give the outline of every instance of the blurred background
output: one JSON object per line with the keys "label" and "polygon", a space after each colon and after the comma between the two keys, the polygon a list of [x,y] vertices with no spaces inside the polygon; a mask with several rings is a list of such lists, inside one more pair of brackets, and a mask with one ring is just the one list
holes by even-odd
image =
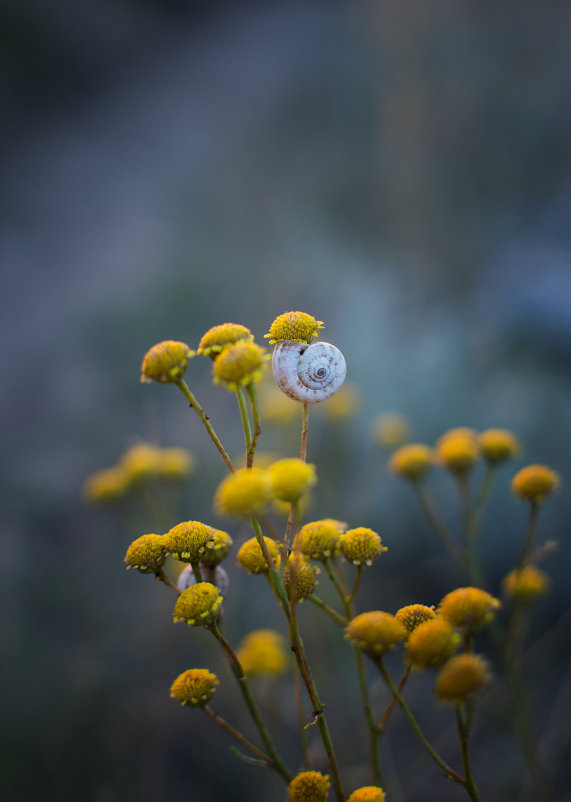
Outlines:
{"label": "blurred background", "polygon": [[[97,802],[196,802],[284,800],[281,782],[229,755],[227,738],[199,711],[184,710],[168,698],[170,683],[186,667],[208,666],[222,678],[214,707],[236,724],[245,718],[230,675],[206,632],[171,626],[172,594],[150,577],[124,571],[123,556],[131,539],[194,518],[228,530],[238,545],[249,532],[214,515],[210,501],[225,467],[175,387],[139,384],[140,358],[157,340],[179,339],[195,347],[206,328],[225,321],[244,323],[260,343],[272,320],[286,310],[301,309],[326,322],[324,337],[344,351],[355,396],[344,413],[312,415],[308,454],[320,476],[308,518],[333,517],[380,531],[389,550],[365,576],[358,608],[392,610],[415,601],[432,604],[465,580],[441,551],[406,484],[386,472],[388,453],[370,434],[377,414],[396,410],[410,421],[413,440],[431,443],[450,426],[510,427],[524,444],[520,461],[501,470],[481,544],[488,584],[495,593],[514,564],[526,525],[526,509],[508,492],[512,473],[528,461],[548,464],[563,475],[563,490],[541,509],[540,540],[559,539],[559,551],[541,564],[553,580],[552,592],[532,609],[524,674],[531,712],[558,801],[570,800],[568,716],[571,703],[568,522],[571,504],[565,489],[571,461],[571,109],[570,8],[566,3],[343,2],[187,2],[183,0],[85,0],[81,3],[3,0],[0,6],[2,37],[2,313],[2,625],[5,644],[0,782],[6,799]],[[366,742],[350,651],[334,626],[306,603],[300,610],[304,634],[336,734],[348,790],[367,783]],[[81,496],[86,476],[114,463],[127,448],[142,441],[191,449],[197,468],[155,519],[142,497],[120,509],[91,507]],[[497,701],[499,684],[483,701],[473,727],[474,769],[487,802],[534,799],[506,710]],[[444,782],[397,713],[381,749],[389,802],[464,799],[461,789]],[[227,635],[235,645],[252,628],[284,629],[266,584],[235,565],[235,550],[227,560],[231,586],[226,611]],[[242,441],[234,396],[212,385],[208,360],[193,360],[187,378],[233,457],[239,458]],[[410,704],[450,762],[460,764],[451,715],[432,699],[433,676],[418,675],[408,689]],[[292,768],[300,766],[288,679],[259,680],[258,694]],[[290,457],[298,452],[299,426],[267,424],[259,449]],[[459,519],[454,483],[439,471],[432,484],[452,527]],[[372,671],[375,706],[381,711],[387,698]],[[320,594],[333,601],[326,577],[321,576]],[[316,742],[316,767],[326,769]]]}

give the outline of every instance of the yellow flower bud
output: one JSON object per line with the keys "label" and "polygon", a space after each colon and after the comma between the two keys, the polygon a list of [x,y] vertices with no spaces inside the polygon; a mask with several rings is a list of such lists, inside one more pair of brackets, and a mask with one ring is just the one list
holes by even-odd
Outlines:
{"label": "yellow flower bud", "polygon": [[217,489],[215,499],[215,507],[217,511],[234,517],[256,517],[263,514],[267,507],[274,497],[272,486],[268,472],[259,468],[237,470],[225,478]]}
{"label": "yellow flower bud", "polygon": [[127,564],[127,570],[134,568],[138,570],[142,573],[157,573],[165,563],[167,553],[164,538],[156,534],[148,534],[140,537],[131,543],[127,550],[126,555],[124,560]]}
{"label": "yellow flower bud", "polygon": [[178,382],[184,375],[189,360],[196,353],[183,342],[167,340],[154,345],[144,356],[141,369],[141,382],[156,381],[162,383]]}
{"label": "yellow flower bud", "polygon": [[472,696],[483,688],[491,679],[487,664],[480,656],[472,654],[462,654],[450,659],[441,669],[436,679],[435,690],[437,697],[442,701],[456,703],[460,703]]}
{"label": "yellow flower bud", "polygon": [[500,429],[490,429],[483,432],[478,436],[478,440],[482,456],[486,460],[491,463],[499,463],[516,457],[520,450],[520,443],[514,434],[508,430]]}
{"label": "yellow flower bud", "polygon": [[288,340],[305,343],[311,343],[315,337],[319,336],[319,332],[324,326],[323,322],[317,320],[312,316],[306,313],[298,311],[291,311],[283,314],[277,317],[270,326],[269,333],[263,336],[270,339],[270,344],[274,344],[281,341]]}
{"label": "yellow flower bud", "polygon": [[83,495],[86,500],[95,504],[111,504],[115,503],[123,497],[127,490],[127,484],[126,477],[123,471],[119,468],[114,467],[96,472],[89,476],[84,483],[83,488]]}
{"label": "yellow flower bud", "polygon": [[404,641],[408,636],[407,630],[394,616],[382,611],[371,611],[356,616],[346,628],[344,637],[354,646],[374,658],[378,657],[391,650],[400,641]]}
{"label": "yellow flower bud", "polygon": [[212,697],[215,691],[219,681],[216,675],[205,669],[191,669],[184,672],[177,677],[173,683],[170,690],[170,697],[176,699],[184,706],[200,707],[205,705]]}
{"label": "yellow flower bud", "polygon": [[414,631],[421,623],[435,618],[436,614],[433,608],[420,604],[412,604],[399,609],[395,616],[405,627],[409,633]]}
{"label": "yellow flower bud", "polygon": [[441,438],[436,448],[436,457],[437,461],[450,471],[457,474],[464,474],[470,470],[479,458],[479,447],[476,438],[472,434],[460,432],[450,433]]}
{"label": "yellow flower bud", "polygon": [[253,335],[249,329],[243,325],[231,323],[224,323],[210,328],[202,337],[200,341],[197,353],[215,359],[220,352],[229,346],[240,341],[253,341]]}
{"label": "yellow flower bud", "polygon": [[223,600],[217,587],[207,582],[200,582],[184,590],[179,596],[174,609],[173,618],[174,622],[183,621],[192,626],[207,626],[215,621]]}
{"label": "yellow flower bud", "polygon": [[502,582],[504,593],[508,596],[523,602],[529,602],[541,597],[548,592],[550,585],[550,579],[545,573],[533,565],[528,565],[519,570],[515,569],[508,574]]}
{"label": "yellow flower bud", "polygon": [[290,802],[326,802],[328,797],[329,787],[330,786],[329,775],[323,775],[319,772],[315,771],[306,771],[298,774],[290,783],[288,787],[288,791]]}
{"label": "yellow flower bud", "polygon": [[170,480],[178,480],[183,479],[192,472],[194,465],[194,461],[191,453],[184,449],[180,448],[166,448],[160,450],[158,454],[158,470],[161,476]]}
{"label": "yellow flower bud", "polygon": [[349,796],[347,802],[384,802],[386,796],[383,790],[376,786],[366,786],[368,787],[363,787],[356,790]]}
{"label": "yellow flower bud", "polygon": [[225,348],[216,359],[213,365],[212,371],[215,383],[223,385],[230,391],[234,391],[241,387],[246,386],[261,379],[270,355],[266,353],[265,349],[253,342],[245,341],[240,341]]}
{"label": "yellow flower bud", "polygon": [[410,434],[410,425],[407,419],[402,415],[398,413],[380,413],[374,420],[371,427],[374,440],[381,446],[387,448],[395,448],[401,445],[407,440]]}
{"label": "yellow flower bud", "polygon": [[448,619],[453,626],[464,628],[467,634],[472,634],[492,621],[496,612],[501,606],[499,601],[486,591],[473,587],[465,587],[456,589],[449,593],[441,600],[438,611],[441,616]]}
{"label": "yellow flower bud", "polygon": [[183,562],[203,562],[208,551],[214,547],[214,537],[215,529],[198,521],[187,521],[176,525],[165,536],[165,542],[167,550],[174,557]]}
{"label": "yellow flower bud", "polygon": [[416,668],[440,666],[457,651],[461,643],[461,636],[454,631],[452,625],[445,619],[437,617],[418,625],[410,635],[406,647],[406,660]]}
{"label": "yellow flower bud", "polygon": [[544,465],[534,464],[522,468],[513,478],[511,487],[514,494],[522,500],[529,501],[534,504],[542,503],[551,493],[558,489],[560,482],[560,477],[555,471]]}
{"label": "yellow flower bud", "polygon": [[[253,537],[242,544],[237,554],[237,561],[250,573],[265,573],[269,571],[269,567],[257,539]],[[264,541],[275,565],[279,563],[280,544],[273,540],[264,536]]]}
{"label": "yellow flower bud", "polygon": [[225,531],[214,529],[210,540],[200,558],[201,564],[210,568],[212,568],[216,566],[225,559],[233,542],[232,538]]}
{"label": "yellow flower bud", "polygon": [[321,560],[326,559],[335,553],[341,530],[338,522],[333,519],[325,519],[318,521],[305,524],[298,532],[294,540],[294,549],[311,558]]}
{"label": "yellow flower bud", "polygon": [[282,501],[291,502],[297,502],[306,490],[317,482],[315,466],[296,458],[278,460],[268,467],[268,473],[276,498]]}
{"label": "yellow flower bud", "polygon": [[288,671],[288,654],[283,636],[274,630],[262,629],[249,633],[242,641],[236,653],[245,674],[252,676],[280,676]]}
{"label": "yellow flower bud", "polygon": [[426,472],[433,464],[433,452],[427,445],[414,443],[402,446],[394,452],[389,462],[389,470],[393,473],[411,480],[416,480],[423,476]]}
{"label": "yellow flower bud", "polygon": [[380,536],[372,530],[364,527],[357,527],[339,535],[338,544],[338,550],[346,560],[356,565],[372,565],[373,560],[377,558],[382,553],[388,549],[382,543]]}
{"label": "yellow flower bud", "polygon": [[289,557],[284,572],[284,583],[288,596],[292,601],[301,602],[309,596],[315,591],[316,583],[315,576],[319,569],[315,566],[312,566],[300,553],[292,552]]}

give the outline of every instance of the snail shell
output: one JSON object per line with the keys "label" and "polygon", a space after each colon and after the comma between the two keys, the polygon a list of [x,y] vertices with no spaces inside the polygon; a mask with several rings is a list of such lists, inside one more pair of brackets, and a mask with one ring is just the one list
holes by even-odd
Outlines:
{"label": "snail shell", "polygon": [[346,362],[340,350],[332,344],[318,341],[309,345],[289,340],[276,344],[273,354],[272,367],[275,379],[281,390],[292,399],[302,402],[315,403],[325,400],[334,394],[342,385],[346,376]]}

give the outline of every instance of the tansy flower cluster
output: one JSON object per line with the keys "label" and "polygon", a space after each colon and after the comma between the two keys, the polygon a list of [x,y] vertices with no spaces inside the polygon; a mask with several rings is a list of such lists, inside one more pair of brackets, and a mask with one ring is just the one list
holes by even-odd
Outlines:
{"label": "tansy flower cluster", "polygon": [[249,633],[242,641],[236,653],[246,675],[255,676],[277,677],[283,675],[288,669],[288,654],[284,637],[276,631],[269,629],[261,629]]}

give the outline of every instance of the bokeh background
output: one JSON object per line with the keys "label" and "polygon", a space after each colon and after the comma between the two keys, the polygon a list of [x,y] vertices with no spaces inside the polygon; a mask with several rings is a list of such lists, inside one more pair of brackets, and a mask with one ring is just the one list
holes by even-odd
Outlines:
{"label": "bokeh background", "polygon": [[[191,518],[227,527],[238,544],[248,532],[213,515],[210,498],[225,468],[175,388],[139,385],[140,357],[155,341],[174,337],[195,346],[207,327],[229,320],[246,324],[260,341],[276,314],[299,308],[326,322],[324,336],[342,348],[361,401],[354,414],[333,422],[317,412],[310,431],[309,458],[318,465],[320,479],[310,517],[332,516],[380,531],[389,550],[364,581],[359,609],[388,609],[418,601],[433,604],[464,579],[447,562],[405,484],[386,474],[387,455],[371,440],[370,423],[379,412],[397,409],[412,421],[414,439],[431,443],[450,426],[509,427],[518,433],[525,450],[517,465],[503,468],[481,543],[488,581],[494,592],[514,561],[526,524],[526,510],[509,493],[509,479],[524,462],[544,462],[563,474],[563,488],[541,513],[540,539],[559,539],[559,551],[542,564],[553,580],[553,591],[533,610],[525,669],[532,714],[558,802],[569,800],[570,733],[568,482],[571,438],[571,106],[570,9],[566,3],[281,2],[193,3],[177,0],[92,0],[44,3],[3,0],[0,9],[3,48],[2,285],[2,585],[3,676],[1,782],[5,799],[98,802],[283,800],[281,783],[229,755],[227,738],[198,712],[184,710],[167,698],[171,680],[186,667],[208,665],[224,678],[215,705],[234,722],[245,717],[220,657],[205,634],[170,624],[172,598],[166,588],[123,567],[127,543],[151,527],[145,507],[134,505],[128,516],[89,507],[80,495],[85,476],[116,461],[125,448],[142,440],[192,449],[198,466],[164,527]],[[349,650],[336,629],[304,604],[302,625],[338,740],[348,789],[367,782],[365,741]],[[509,723],[500,682],[483,701],[473,737],[475,774],[488,801],[534,799]],[[444,782],[397,714],[382,750],[390,802],[459,801],[462,791]],[[234,644],[253,627],[283,627],[263,580],[243,576],[231,554],[226,629]],[[233,396],[212,386],[207,361],[193,361],[189,380],[234,456],[242,446]],[[460,763],[450,716],[432,700],[432,678],[417,677],[409,689],[411,705],[451,762]],[[299,765],[288,681],[258,687],[291,765]],[[266,428],[261,448],[295,455],[299,431]],[[433,485],[452,524],[458,517],[453,481],[439,472]],[[379,710],[387,699],[371,674]]]}

